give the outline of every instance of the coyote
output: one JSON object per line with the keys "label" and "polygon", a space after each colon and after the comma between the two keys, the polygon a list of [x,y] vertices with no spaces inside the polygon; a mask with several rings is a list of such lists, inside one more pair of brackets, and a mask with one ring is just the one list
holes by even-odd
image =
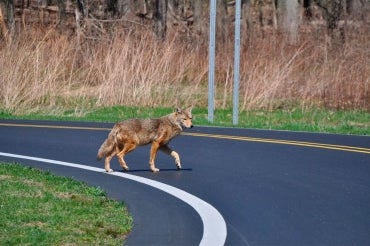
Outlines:
{"label": "coyote", "polygon": [[127,171],[129,168],[123,158],[128,153],[133,150],[138,146],[145,145],[151,143],[150,157],[149,162],[151,171],[158,173],[159,169],[155,167],[155,160],[158,149],[171,156],[175,159],[175,162],[178,169],[181,169],[179,154],[168,146],[169,141],[180,134],[183,128],[193,128],[192,120],[191,107],[185,110],[178,108],[173,113],[159,118],[151,119],[131,119],[116,123],[106,139],[103,143],[98,151],[97,158],[99,160],[105,157],[105,170],[108,172],[114,172],[110,167],[110,161],[114,155],[117,155],[120,164],[123,169]]}

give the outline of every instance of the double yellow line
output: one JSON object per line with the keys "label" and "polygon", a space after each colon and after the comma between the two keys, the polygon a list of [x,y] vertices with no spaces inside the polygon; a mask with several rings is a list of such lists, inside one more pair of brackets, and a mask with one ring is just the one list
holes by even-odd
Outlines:
{"label": "double yellow line", "polygon": [[212,134],[194,133],[182,133],[182,135],[186,135],[199,137],[203,137],[223,139],[242,141],[267,143],[280,144],[299,146],[318,148],[345,151],[361,153],[370,154],[370,149],[368,148],[357,147],[341,145],[326,144],[310,142],[298,141],[285,140],[275,139],[260,138],[250,137],[239,136],[219,135]]}
{"label": "double yellow line", "polygon": [[[184,132],[181,134],[186,136],[201,137],[223,139],[240,141],[257,142],[268,143],[290,145],[308,147],[335,150],[353,152],[359,153],[370,154],[370,148],[357,147],[351,146],[341,145],[327,144],[310,142],[298,141],[285,140],[275,139],[259,138],[251,137],[240,136],[224,135],[214,134],[198,133],[194,133]],[[0,123],[0,126],[17,127],[26,127],[43,128],[66,129],[84,130],[103,131],[108,131],[112,128],[87,127],[75,126],[46,125],[28,124]]]}

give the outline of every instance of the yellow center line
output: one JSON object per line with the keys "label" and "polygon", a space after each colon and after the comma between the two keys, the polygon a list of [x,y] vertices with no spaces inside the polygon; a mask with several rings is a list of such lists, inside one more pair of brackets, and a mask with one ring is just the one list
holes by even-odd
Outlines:
{"label": "yellow center line", "polygon": [[210,134],[196,133],[182,133],[182,135],[187,135],[191,136],[204,137],[213,138],[226,139],[242,141],[257,142],[269,143],[280,144],[300,146],[309,147],[329,149],[346,151],[370,154],[370,149],[368,148],[357,147],[351,146],[340,145],[326,144],[310,142],[298,141],[285,140],[275,139],[260,138],[248,137],[239,136],[219,135]]}
{"label": "yellow center line", "polygon": [[51,125],[46,125],[28,124],[22,124],[4,123],[0,123],[0,126],[19,127],[43,128],[62,129],[68,129],[85,130],[104,131],[111,130],[111,128],[90,127],[72,126]]}
{"label": "yellow center line", "polygon": [[[194,133],[184,132],[181,134],[186,136],[201,137],[222,139],[242,141],[255,142],[269,143],[290,145],[308,147],[336,150],[344,151],[361,153],[370,154],[370,148],[357,147],[351,146],[341,145],[327,144],[311,142],[300,141],[284,140],[276,139],[260,138],[240,136],[224,135],[215,134],[199,133]],[[112,128],[94,127],[67,126],[55,125],[56,126],[50,125],[25,124],[1,123],[0,122],[0,126],[19,127],[49,128],[60,129],[68,129],[85,130],[104,131],[108,131]]]}

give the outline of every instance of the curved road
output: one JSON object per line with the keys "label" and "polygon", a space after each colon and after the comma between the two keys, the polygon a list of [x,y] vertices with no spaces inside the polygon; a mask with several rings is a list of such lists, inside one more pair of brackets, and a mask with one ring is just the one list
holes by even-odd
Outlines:
{"label": "curved road", "polygon": [[[129,173],[122,173],[117,160],[112,161],[115,176],[102,172],[103,161],[99,162],[95,159],[97,149],[106,137],[113,124],[39,121],[12,121],[0,120],[0,161],[14,161],[49,170],[54,173],[72,177],[103,188],[110,197],[125,201],[134,219],[134,228],[127,241],[127,245],[197,245],[205,239],[217,239],[220,244],[235,245],[370,245],[370,137],[279,131],[271,131],[228,128],[196,127],[171,142],[171,146],[178,151],[182,160],[183,170],[177,171],[172,158],[162,154],[157,155],[157,164],[162,172],[150,173],[148,165],[149,147],[140,147],[125,157],[131,169]],[[83,169],[62,165],[61,164],[81,164]],[[139,182],[143,177],[145,182],[156,181],[152,186]],[[225,234],[221,229],[215,233],[214,228],[221,228],[225,222]],[[48,160],[63,161],[57,166]],[[166,192],[157,189],[163,186]],[[180,198],[173,196],[179,194]]]}

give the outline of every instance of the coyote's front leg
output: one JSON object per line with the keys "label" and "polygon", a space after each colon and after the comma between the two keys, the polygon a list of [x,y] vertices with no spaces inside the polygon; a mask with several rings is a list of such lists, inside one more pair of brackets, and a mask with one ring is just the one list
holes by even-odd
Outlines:
{"label": "coyote's front leg", "polygon": [[172,156],[174,158],[177,168],[177,169],[181,169],[181,164],[179,154],[175,151],[171,149],[171,148],[167,146],[169,145],[164,145],[160,147],[160,150],[165,153]]}

